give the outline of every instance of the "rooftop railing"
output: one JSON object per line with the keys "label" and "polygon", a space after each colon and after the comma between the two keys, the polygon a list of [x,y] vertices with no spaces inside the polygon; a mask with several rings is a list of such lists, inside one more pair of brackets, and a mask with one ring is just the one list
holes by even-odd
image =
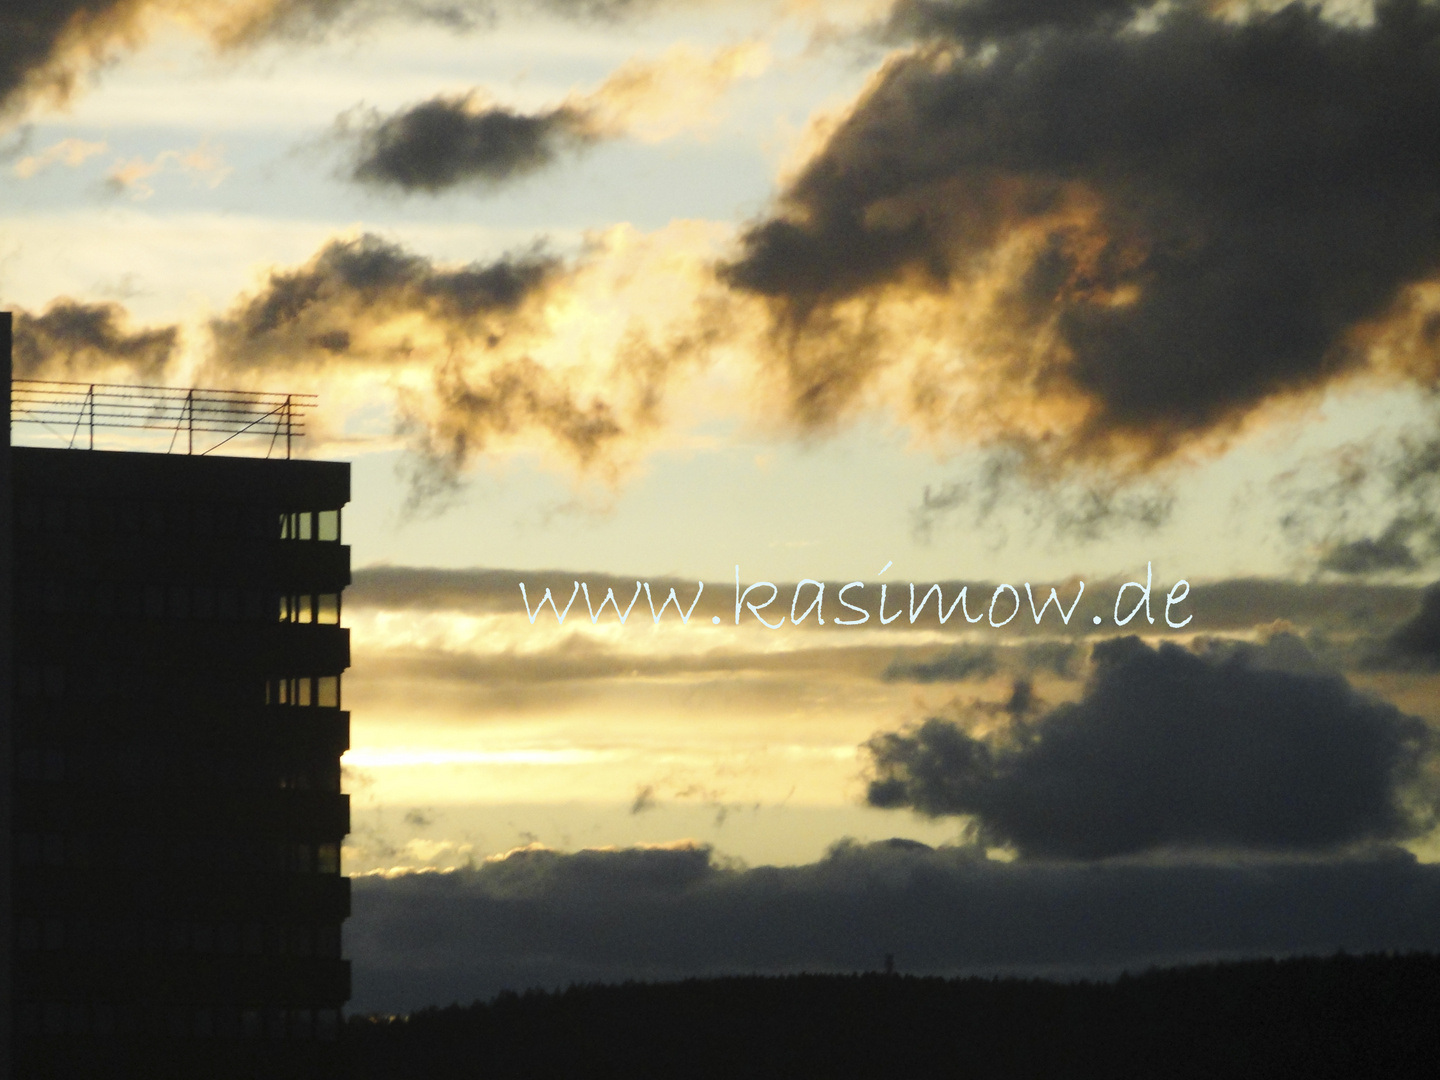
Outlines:
{"label": "rooftop railing", "polygon": [[43,425],[73,448],[79,445],[94,450],[96,429],[146,429],[172,432],[168,452],[177,452],[176,445],[183,435],[184,454],[207,454],[239,437],[270,440],[264,456],[269,457],[283,443],[285,459],[291,457],[293,440],[304,436],[304,412],[317,404],[316,395],[229,390],[14,379],[11,384],[11,423]]}

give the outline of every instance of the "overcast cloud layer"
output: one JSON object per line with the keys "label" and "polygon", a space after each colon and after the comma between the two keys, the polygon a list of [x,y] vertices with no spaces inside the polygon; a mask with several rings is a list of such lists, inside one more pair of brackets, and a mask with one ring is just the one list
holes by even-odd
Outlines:
{"label": "overcast cloud layer", "polygon": [[354,1012],[388,1012],[488,997],[502,990],[590,981],[657,980],[725,973],[837,972],[879,970],[888,952],[905,973],[1019,972],[1076,975],[1222,957],[1440,947],[1440,872],[1402,853],[1383,851],[1352,859],[1160,864],[997,863],[960,848],[932,850],[910,841],[841,846],[813,865],[746,869],[726,866],[706,848],[560,852],[525,850],[473,870],[357,879],[345,947],[355,963]]}

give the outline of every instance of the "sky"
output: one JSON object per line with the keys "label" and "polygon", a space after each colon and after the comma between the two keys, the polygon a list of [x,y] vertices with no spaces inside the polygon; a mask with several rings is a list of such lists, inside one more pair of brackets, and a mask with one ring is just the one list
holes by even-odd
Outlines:
{"label": "sky", "polygon": [[[353,463],[344,534],[356,572],[343,604],[354,660],[345,677],[355,913],[346,930],[359,1009],[394,1010],[575,979],[877,967],[889,951],[903,970],[1090,972],[1158,962],[1352,948],[1437,947],[1440,783],[1440,410],[1440,4],[1087,0],[17,0],[0,13],[0,307],[16,312],[16,377],[315,393],[302,455]],[[64,446],[70,432],[19,426],[17,442]]]}

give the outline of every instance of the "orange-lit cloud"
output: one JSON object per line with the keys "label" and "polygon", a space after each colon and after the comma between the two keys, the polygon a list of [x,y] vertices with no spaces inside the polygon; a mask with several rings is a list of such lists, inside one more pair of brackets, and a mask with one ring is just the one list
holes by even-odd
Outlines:
{"label": "orange-lit cloud", "polygon": [[[1380,4],[1374,23],[1341,25],[1306,7],[1215,19],[1204,5],[1180,4],[1131,26],[1138,4],[1020,4],[917,2],[902,4],[889,32],[919,40],[894,56],[785,188],[772,215],[748,228],[722,278],[764,307],[767,366],[793,425],[819,431],[883,399],[916,426],[952,440],[1022,442],[1040,470],[1087,461],[1136,470],[1225,439],[1277,402],[1303,397],[1351,375],[1406,376],[1431,386],[1436,371],[1435,296],[1419,288],[1440,275],[1440,193],[1434,132],[1440,120],[1440,11],[1430,5]],[[1374,340],[1403,296],[1417,332],[1389,335],[1383,357]]]}
{"label": "orange-lit cloud", "polygon": [[[660,423],[665,392],[676,368],[699,364],[719,331],[693,319],[699,262],[682,225],[671,239],[638,237],[623,229],[595,239],[581,255],[566,260],[538,248],[471,265],[442,265],[372,235],[331,241],[301,268],[272,271],[258,292],[241,298],[211,325],[213,353],[207,378],[255,378],[280,370],[306,379],[362,377],[395,389],[403,427],[424,464],[417,482],[442,488],[487,449],[534,438],[581,471],[613,478]],[[637,298],[661,321],[657,328],[635,314]],[[673,334],[665,325],[684,322]]]}
{"label": "orange-lit cloud", "polygon": [[179,171],[212,188],[218,186],[232,170],[224,162],[222,148],[206,142],[190,149],[163,151],[149,159],[138,157],[116,162],[106,176],[105,187],[114,194],[127,194],[135,200],[147,199],[155,193],[148,180],[165,171]]}
{"label": "orange-lit cloud", "polygon": [[108,145],[102,141],[87,141],[75,138],[65,138],[36,154],[23,156],[13,167],[14,174],[21,179],[30,179],[57,163],[73,168],[78,167],[89,158],[105,151]]}
{"label": "orange-lit cloud", "polygon": [[51,304],[42,314],[17,311],[14,326],[13,372],[16,378],[132,382],[155,382],[163,379],[181,338],[177,325],[131,330],[124,309],[117,304],[91,304],[62,299]]}

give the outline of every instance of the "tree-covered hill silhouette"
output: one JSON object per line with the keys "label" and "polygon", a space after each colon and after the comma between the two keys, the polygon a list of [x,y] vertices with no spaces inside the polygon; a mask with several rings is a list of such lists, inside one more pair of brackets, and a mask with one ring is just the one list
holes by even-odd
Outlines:
{"label": "tree-covered hill silhouette", "polygon": [[351,1017],[345,1039],[355,1080],[630,1077],[722,1078],[819,1077],[1113,1078],[1428,1077],[1440,1074],[1440,958],[1431,954],[1340,956],[1250,961],[1149,971],[1108,981],[1058,982],[1011,978],[950,979],[878,974],[696,979],[675,983],[574,986],[560,992],[505,993],[486,1003],[425,1009],[404,1017]]}

